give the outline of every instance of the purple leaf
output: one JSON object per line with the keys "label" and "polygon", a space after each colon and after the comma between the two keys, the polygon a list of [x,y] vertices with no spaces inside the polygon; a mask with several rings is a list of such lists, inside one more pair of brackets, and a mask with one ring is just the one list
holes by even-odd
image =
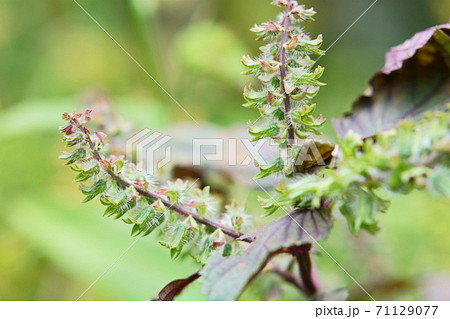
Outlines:
{"label": "purple leaf", "polygon": [[419,118],[424,111],[446,107],[450,100],[450,23],[431,28],[418,33],[411,39],[400,45],[389,50],[386,55],[386,62],[383,69],[375,74],[370,81],[368,90],[356,99],[351,112],[338,119],[333,119],[333,124],[336,132],[341,138],[351,130],[359,134],[363,137],[369,137],[392,127],[400,120],[407,117]]}
{"label": "purple leaf", "polygon": [[181,293],[187,286],[199,278],[200,276],[199,272],[198,271],[186,278],[182,279],[175,280],[166,285],[159,293],[158,296],[157,301],[173,301],[174,297],[175,297]]}
{"label": "purple leaf", "polygon": [[329,212],[325,209],[315,210],[317,211],[303,210],[295,210],[289,215],[276,219],[257,229],[250,237],[254,240],[240,257],[236,255],[228,257],[224,257],[216,253],[209,258],[201,272],[202,276],[203,291],[209,300],[233,300],[237,299],[244,289],[251,281],[264,267],[271,257],[283,251],[288,248],[299,246],[321,240],[326,239],[332,224]]}

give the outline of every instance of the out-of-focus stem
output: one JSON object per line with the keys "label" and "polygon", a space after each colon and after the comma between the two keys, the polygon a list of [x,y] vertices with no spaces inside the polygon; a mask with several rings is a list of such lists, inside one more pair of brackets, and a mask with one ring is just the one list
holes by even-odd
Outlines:
{"label": "out-of-focus stem", "polygon": [[[164,74],[166,73],[162,70],[163,64],[158,62],[159,60],[157,48],[161,46],[151,45],[150,38],[156,43],[159,36],[159,34],[156,29],[156,15],[152,16],[149,22],[147,22],[144,15],[140,12],[138,10],[132,0],[122,0],[127,18],[131,29],[130,33],[139,50],[140,59],[142,59],[143,65],[152,76],[160,82],[165,83]],[[153,95],[162,99],[167,97],[152,81],[148,86]]]}
{"label": "out-of-focus stem", "polygon": [[290,271],[283,271],[280,267],[276,266],[273,266],[271,270],[282,278],[288,283],[292,284],[304,294],[307,295],[305,289],[299,280],[295,277],[293,275]]}

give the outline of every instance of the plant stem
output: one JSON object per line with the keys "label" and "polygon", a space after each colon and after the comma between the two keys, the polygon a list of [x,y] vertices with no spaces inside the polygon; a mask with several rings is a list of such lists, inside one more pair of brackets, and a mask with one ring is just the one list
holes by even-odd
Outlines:
{"label": "plant stem", "polygon": [[312,277],[312,265],[310,255],[311,244],[305,244],[291,249],[291,253],[296,257],[299,268],[300,276],[302,280],[305,292],[308,297],[313,297],[318,290],[317,286]]}
{"label": "plant stem", "polygon": [[[233,229],[226,227],[206,218],[203,218],[183,207],[171,202],[163,197],[150,191],[146,190],[139,186],[122,178],[122,177],[111,170],[105,170],[111,177],[115,181],[120,185],[124,187],[133,187],[138,193],[144,197],[154,201],[160,200],[167,208],[174,211],[183,216],[190,216],[199,223],[216,229],[221,229],[227,236],[237,239],[245,234],[235,232]],[[75,126],[83,133],[95,160],[99,162],[103,160],[103,159],[99,153],[95,148],[94,144],[88,134],[84,133],[84,128],[78,120],[74,120]],[[253,241],[250,237],[246,236],[240,240],[249,243]]]}
{"label": "plant stem", "polygon": [[288,128],[288,147],[292,149],[292,144],[295,139],[295,135],[294,128],[292,125],[291,120],[289,114],[291,107],[289,94],[286,91],[284,80],[285,80],[287,71],[286,66],[286,50],[284,46],[288,39],[289,27],[289,13],[291,9],[291,3],[289,3],[286,8],[284,15],[283,22],[283,31],[280,49],[280,64],[281,62],[280,71],[280,77],[282,92],[284,96],[284,107],[285,105],[284,111],[285,121]]}
{"label": "plant stem", "polygon": [[301,282],[296,278],[294,277],[290,271],[283,271],[280,267],[276,266],[273,266],[271,270],[282,278],[287,282],[293,285],[300,290],[303,294],[307,295],[307,293]]}

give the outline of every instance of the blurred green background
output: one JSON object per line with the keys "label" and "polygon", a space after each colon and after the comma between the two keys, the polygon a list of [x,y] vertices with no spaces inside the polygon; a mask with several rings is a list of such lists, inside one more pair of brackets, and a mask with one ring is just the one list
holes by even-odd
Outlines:
{"label": "blurred green background", "polygon": [[[119,114],[139,128],[165,129],[169,123],[194,124],[163,91],[71,0],[0,0],[0,300],[75,300],[133,241],[127,224],[102,218],[100,203],[79,204],[82,198],[72,180],[72,174],[57,157],[63,148],[57,128],[62,112],[82,109],[87,97],[95,91],[107,95]],[[242,54],[256,54],[259,44],[248,30],[254,24],[272,18],[278,11],[265,0],[79,0],[80,4],[199,121],[228,128],[245,125],[246,120],[258,118],[256,112],[241,107],[243,86],[251,79],[240,75]],[[323,246],[377,299],[450,299],[450,244],[448,200],[429,197],[426,193],[415,192],[409,196],[396,198],[388,214],[379,217],[383,229],[376,236],[362,235],[358,240],[351,236],[344,221],[338,218],[330,239]],[[319,109],[328,119],[350,109],[355,97],[363,91],[370,76],[383,66],[385,51],[409,38],[417,31],[448,21],[450,2],[437,0],[380,0],[365,16],[338,41],[319,63],[327,68],[323,80],[328,84],[317,98]],[[191,260],[171,261],[165,248],[149,237],[137,243],[85,296],[89,300],[149,300],[169,281],[190,274],[197,268]],[[316,22],[306,27],[314,35],[323,33],[325,50],[371,4],[373,0],[343,0],[305,1],[317,10]],[[347,286],[354,300],[367,298],[327,255],[315,257],[322,286],[326,289]],[[179,299],[184,300],[203,299],[199,283],[195,283]],[[241,298],[246,299],[260,298],[260,283],[256,282]],[[282,299],[297,299],[298,294],[284,285]],[[251,208],[256,215],[264,213],[254,204]],[[256,190],[248,196],[255,203]],[[332,137],[332,130],[329,125],[326,132]]]}

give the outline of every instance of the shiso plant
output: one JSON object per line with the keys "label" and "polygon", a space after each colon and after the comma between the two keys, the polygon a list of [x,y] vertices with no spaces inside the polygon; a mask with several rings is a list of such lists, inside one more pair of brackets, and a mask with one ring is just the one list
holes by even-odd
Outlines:
{"label": "shiso plant", "polygon": [[[67,123],[59,128],[69,150],[60,156],[76,174],[75,179],[87,202],[97,198],[105,207],[104,216],[120,219],[131,227],[131,235],[142,237],[158,231],[161,244],[167,248],[172,259],[190,256],[199,264],[199,271],[186,278],[173,281],[160,291],[157,300],[172,300],[190,283],[200,278],[204,293],[209,300],[236,300],[251,282],[266,271],[274,272],[301,292],[306,300],[340,299],[346,294],[321,291],[313,274],[311,253],[321,248],[319,242],[326,239],[332,227],[333,217],[340,213],[346,218],[350,230],[356,237],[362,229],[373,234],[379,229],[375,215],[386,211],[393,193],[406,194],[415,189],[425,189],[437,195],[450,197],[450,142],[449,129],[450,57],[449,24],[428,29],[404,44],[389,51],[386,57],[386,67],[372,78],[369,90],[357,99],[351,112],[333,121],[338,138],[338,144],[318,137],[326,121],[322,115],[317,115],[314,98],[324,83],[319,80],[325,70],[316,63],[317,58],[323,55],[321,34],[313,39],[303,28],[305,23],[313,20],[315,11],[293,1],[276,0],[272,3],[283,10],[275,20],[256,25],[251,30],[263,44],[257,57],[243,56],[244,73],[255,76],[261,83],[257,90],[248,85],[244,90],[245,107],[259,110],[260,118],[255,122],[248,122],[248,131],[254,141],[270,138],[280,154],[268,164],[256,163],[260,171],[254,181],[273,175],[280,182],[259,201],[268,216],[281,209],[286,215],[275,219],[267,217],[264,226],[255,229],[247,213],[245,204],[234,201],[220,206],[209,186],[202,188],[183,180],[161,181],[146,172],[140,165],[110,153],[106,134],[89,129],[92,113],[90,109],[82,113],[64,113],[63,118]],[[306,158],[305,150],[313,150],[315,156]],[[415,90],[412,98],[408,95],[409,90]]]}

